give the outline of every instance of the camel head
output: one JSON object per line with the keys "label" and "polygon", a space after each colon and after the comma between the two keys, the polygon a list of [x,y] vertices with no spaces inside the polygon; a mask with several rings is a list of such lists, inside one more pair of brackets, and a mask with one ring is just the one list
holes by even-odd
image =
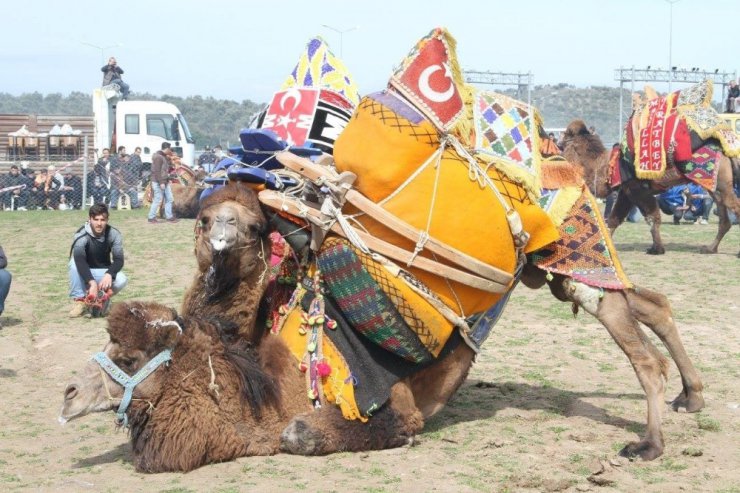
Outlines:
{"label": "camel head", "polygon": [[[58,419],[61,424],[94,412],[101,412],[119,408],[124,396],[124,387],[103,367],[115,365],[119,374],[123,378],[134,376],[146,365],[165,350],[173,350],[182,333],[180,324],[176,322],[177,314],[173,309],[154,303],[131,302],[115,304],[108,317],[108,328],[109,340],[102,353],[98,353],[73,380],[66,386],[62,408]],[[136,399],[149,400],[155,395],[163,374],[167,371],[167,366],[163,363],[154,368],[152,373],[134,388],[132,397]]]}
{"label": "camel head", "polygon": [[241,281],[248,280],[255,282],[267,269],[270,256],[270,243],[267,228],[267,221],[262,211],[256,193],[251,189],[237,183],[224,187],[207,197],[202,203],[196,227],[195,253],[200,273],[206,274],[206,282],[210,297],[214,298],[233,288]]}
{"label": "camel head", "polygon": [[567,127],[562,139],[563,149],[563,156],[566,160],[582,169],[584,181],[595,196],[603,198],[609,194],[609,153],[598,136],[590,132],[584,121],[580,120],[574,120]]}

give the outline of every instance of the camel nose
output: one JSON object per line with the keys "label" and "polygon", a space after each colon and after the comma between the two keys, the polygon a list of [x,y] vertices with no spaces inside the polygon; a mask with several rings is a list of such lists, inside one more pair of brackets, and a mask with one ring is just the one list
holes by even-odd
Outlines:
{"label": "camel nose", "polygon": [[78,389],[77,385],[73,384],[69,384],[65,390],[64,397],[65,400],[71,400],[75,398],[78,393]]}

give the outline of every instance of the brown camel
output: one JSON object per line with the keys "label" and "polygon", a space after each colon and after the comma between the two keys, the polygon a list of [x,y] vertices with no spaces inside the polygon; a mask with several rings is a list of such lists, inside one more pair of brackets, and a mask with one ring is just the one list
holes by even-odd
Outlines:
{"label": "brown camel", "polygon": [[[660,427],[661,413],[664,397],[664,379],[669,363],[642,332],[639,323],[643,323],[656,333],[668,349],[682,376],[683,390],[671,403],[675,410],[682,407],[691,412],[703,408],[702,383],[685,350],[674,322],[669,302],[664,295],[642,288],[623,290],[606,290],[600,299],[598,290],[562,276],[554,276],[549,282],[544,271],[528,266],[523,277],[523,284],[537,289],[547,282],[553,294],[562,301],[576,303],[600,321],[630,359],[648,399],[648,430],[644,440],[627,446],[622,453],[651,459],[662,454],[663,443]],[[242,186],[231,186],[212,195],[205,201],[201,215],[202,229],[196,241],[196,254],[200,271],[183,307],[185,315],[226,314],[230,302],[225,301],[221,312],[216,297],[207,313],[198,312],[205,303],[189,303],[203,288],[202,277],[225,275],[227,284],[240,283],[232,277],[237,269],[218,268],[224,261],[223,256],[241,257],[228,265],[251,266],[238,268],[245,283],[239,284],[239,289],[264,292],[264,283],[255,283],[254,279],[262,277],[265,267],[258,259],[267,248],[264,233],[260,241],[254,239],[264,227],[264,218],[253,192]],[[425,419],[440,410],[466,377],[475,354],[465,346],[446,359],[395,386],[391,402],[415,423],[417,409]],[[320,411],[298,417],[284,435],[283,449],[295,453],[327,453],[336,450],[334,445],[345,431],[355,425],[342,419],[335,409],[326,406]],[[253,323],[261,293],[235,295],[244,300],[240,305],[241,314],[228,314],[227,318],[238,323],[243,334],[250,341],[259,342],[265,331]],[[337,430],[333,432],[322,431],[321,438],[313,438],[312,428]],[[327,418],[335,423],[337,427],[320,426]],[[251,237],[242,232],[250,228],[255,232]],[[432,386],[429,381],[439,381],[445,384]],[[218,250],[213,248],[213,243],[224,246]]]}
{"label": "brown camel", "polygon": [[[222,310],[218,311],[217,300],[232,300],[226,297],[213,297],[215,304],[197,315],[213,318],[218,315],[239,319],[241,339],[255,344],[262,371],[282,383],[274,393],[283,397],[280,406],[281,414],[271,407],[261,412],[263,416],[271,416],[276,425],[259,429],[268,434],[279,428],[279,451],[308,455],[395,447],[409,442],[423,427],[425,420],[440,410],[464,381],[475,358],[475,352],[464,344],[428,367],[393,385],[389,401],[365,424],[345,419],[337,407],[330,405],[309,411],[305,391],[305,377],[278,338],[270,336],[254,321],[265,283],[253,281],[262,277],[265,267],[259,260],[264,250],[263,216],[254,193],[245,188],[229,186],[212,196],[201,211],[202,228],[196,241],[196,250],[200,271],[184,304],[186,328],[201,322],[189,322],[200,307],[194,292],[222,285],[218,279],[206,280],[208,276],[225,276],[224,285],[249,293],[241,296],[243,312],[232,311],[232,301],[225,301]],[[663,295],[639,288],[620,291],[606,290],[600,299],[598,290],[562,276],[554,276],[549,282],[544,271],[528,266],[523,279],[524,284],[537,288],[548,282],[552,293],[561,300],[575,303],[600,320],[628,357],[647,395],[648,407],[647,433],[642,440],[629,444],[621,453],[651,459],[661,455],[664,446],[661,428],[661,416],[668,363],[640,329],[638,321],[644,323],[656,333],[668,348],[682,375],[683,390],[673,402],[673,407],[695,411],[703,407],[702,384],[683,347],[672,319],[670,306]],[[96,363],[92,363],[81,379],[68,387],[61,419],[69,419],[95,411],[114,409],[122,399],[123,389],[109,378],[102,378]],[[148,342],[128,342],[119,327],[111,320],[111,344],[106,351],[114,362],[130,375],[134,373],[167,344],[143,348]],[[201,454],[201,461],[170,459],[167,465],[141,465],[142,470],[164,470],[169,467],[192,468],[223,456]],[[160,444],[147,448],[145,437],[157,444],[167,439],[153,436],[155,429],[147,429],[147,433],[133,433],[135,455],[142,450],[160,449]],[[243,455],[277,452],[275,436],[266,437],[262,434],[263,446],[235,447]],[[164,401],[147,392],[147,378],[134,398],[151,400],[157,412]],[[201,396],[207,393],[207,354],[197,359],[204,375],[200,382]],[[244,417],[230,422],[245,423],[243,430],[265,425]],[[139,414],[128,412],[130,423],[149,405],[143,401],[133,401]],[[148,319],[174,320],[175,313],[158,313]],[[134,323],[127,321],[120,325],[130,331]],[[138,355],[132,367],[131,354]],[[237,442],[245,439],[231,433]],[[236,271],[242,281],[232,279]],[[173,362],[179,353],[175,345]],[[198,441],[207,441],[208,437],[198,437]],[[125,314],[125,308],[115,312]],[[169,432],[163,427],[158,432]],[[221,257],[238,257],[230,260]]]}
{"label": "brown camel", "polygon": [[[647,250],[647,254],[665,254],[665,249],[660,235],[661,213],[655,195],[671,187],[688,181],[680,173],[666,173],[664,178],[657,180],[647,180],[631,179],[622,183],[616,202],[607,221],[611,233],[624,221],[633,205],[637,206],[650,225],[653,244]],[[605,198],[609,192],[609,154],[598,136],[591,134],[582,120],[575,120],[568,125],[562,141],[564,146],[563,156],[570,162],[582,167],[586,183],[595,196]],[[733,173],[740,177],[740,161],[723,155],[718,163],[717,191],[707,190],[717,205],[719,217],[719,225],[716,237],[710,245],[702,247],[701,253],[717,253],[718,245],[731,227],[728,210],[732,210],[737,216],[740,212],[740,202],[733,190]]]}
{"label": "brown camel", "polygon": [[[164,350],[171,350],[171,361],[160,365],[133,389],[133,398],[124,413],[128,422],[135,468],[140,472],[189,471],[205,464],[227,461],[243,456],[275,454],[278,450],[280,433],[291,417],[308,409],[303,382],[296,378],[291,354],[278,338],[265,339],[258,348],[238,337],[235,326],[192,318],[178,318],[175,310],[154,303],[128,302],[114,305],[108,318],[109,341],[104,350],[112,373],[134,375]],[[59,420],[62,424],[90,413],[118,409],[124,399],[124,388],[94,359],[66,388]]]}
{"label": "brown camel", "polygon": [[260,338],[254,330],[257,308],[269,280],[268,271],[271,248],[267,228],[267,222],[255,193],[247,188],[239,186],[227,186],[203,200],[196,226],[195,253],[198,264],[198,270],[191,286],[184,297],[182,312],[185,316],[210,317],[219,317],[237,324],[249,341],[256,341]]}

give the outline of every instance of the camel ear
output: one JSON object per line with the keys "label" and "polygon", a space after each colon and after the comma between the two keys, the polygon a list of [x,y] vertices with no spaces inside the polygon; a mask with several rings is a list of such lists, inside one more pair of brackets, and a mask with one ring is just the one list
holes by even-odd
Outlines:
{"label": "camel ear", "polygon": [[658,98],[658,94],[654,88],[653,88],[649,85],[645,85],[645,94],[648,101]]}
{"label": "camel ear", "polygon": [[176,345],[184,330],[184,320],[178,316],[175,310],[172,310],[172,317],[168,320],[159,319],[151,321],[147,324],[153,332],[154,338],[158,345],[156,346],[172,348]]}

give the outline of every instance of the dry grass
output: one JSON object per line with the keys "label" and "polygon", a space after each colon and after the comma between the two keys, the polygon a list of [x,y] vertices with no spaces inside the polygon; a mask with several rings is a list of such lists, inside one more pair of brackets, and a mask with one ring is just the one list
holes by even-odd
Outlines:
{"label": "dry grass", "polygon": [[[133,471],[126,434],[115,430],[111,414],[91,416],[61,427],[56,421],[65,383],[106,340],[103,320],[68,320],[66,262],[72,233],[86,219],[83,212],[0,213],[0,242],[8,254],[14,279],[0,335],[0,491],[352,491],[375,492],[416,491],[586,491],[600,488],[587,477],[603,469],[593,480],[611,486],[611,491],[707,491],[740,492],[740,385],[740,292],[737,226],[725,239],[717,256],[702,256],[695,252],[713,236],[716,226],[664,226],[668,255],[653,258],[642,253],[650,241],[645,224],[629,224],[618,230],[615,240],[628,273],[635,282],[668,294],[687,349],[705,380],[707,407],[701,414],[672,413],[666,405],[664,417],[666,455],[650,463],[616,461],[614,453],[644,430],[645,400],[628,361],[598,323],[585,314],[574,320],[568,305],[558,303],[545,289],[535,292],[520,287],[481,354],[468,382],[440,414],[429,421],[415,448],[311,458],[286,456],[244,458],[234,462],[208,466],[187,474],[142,475]],[[193,273],[192,220],[175,224],[147,225],[142,211],[115,213],[111,222],[124,233],[130,284],[118,299],[147,299],[177,306]],[[681,388],[676,369],[672,368],[667,397],[672,398]]]}

